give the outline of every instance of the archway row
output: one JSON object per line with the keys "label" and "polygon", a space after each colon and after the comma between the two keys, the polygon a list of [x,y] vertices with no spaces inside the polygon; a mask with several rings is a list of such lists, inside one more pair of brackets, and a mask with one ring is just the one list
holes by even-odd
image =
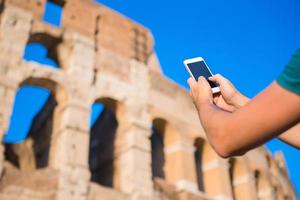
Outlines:
{"label": "archway row", "polygon": [[154,183],[159,183],[163,181],[167,183],[175,184],[179,187],[186,187],[179,185],[185,182],[191,186],[184,188],[196,193],[200,191],[203,193],[210,192],[212,189],[211,181],[214,175],[210,172],[218,163],[218,159],[217,155],[205,140],[205,139],[198,137],[190,139],[194,142],[187,144],[185,140],[190,137],[188,133],[179,131],[175,125],[162,118],[153,118],[151,127],[152,131],[150,139],[151,140],[152,176]]}
{"label": "archway row", "polygon": [[[5,156],[7,161],[22,171],[32,171],[49,166],[50,151],[51,145],[51,139],[55,130],[54,123],[60,119],[59,113],[68,101],[69,95],[65,88],[55,81],[42,78],[33,78],[31,77],[21,82],[16,94],[9,127],[4,137],[5,149]],[[118,125],[116,113],[121,110],[122,105],[118,101],[111,98],[98,98],[91,107],[90,134],[89,155],[88,162],[91,174],[91,181],[96,182],[102,185],[110,187],[114,187],[114,174],[115,164],[114,160],[115,144],[115,137]]]}
{"label": "archway row", "polygon": [[[48,92],[44,106],[40,106],[41,110],[35,115],[25,138],[23,147],[19,147],[7,148],[6,158],[12,162],[16,166],[28,170],[32,170],[48,166],[48,161],[51,136],[53,132],[53,120],[55,117],[55,110],[61,101],[66,101],[68,96],[62,87],[53,81],[42,79],[36,79],[30,78],[23,82],[19,88],[31,86],[42,88]],[[94,114],[91,114],[89,155],[89,166],[91,174],[91,181],[95,182],[108,187],[115,187],[116,178],[114,173],[116,168],[115,157],[115,149],[116,135],[118,130],[120,117],[124,111],[124,106],[119,102],[111,98],[100,98],[95,101],[93,106],[91,106],[91,111],[96,110]],[[152,121],[151,130],[152,134],[149,140],[151,140],[152,170],[153,180],[157,177],[168,181],[170,176],[165,173],[169,173],[169,168],[166,168],[166,152],[165,145],[171,144],[176,140],[180,139],[177,132],[176,127],[165,120],[161,118],[154,118]],[[203,139],[197,138],[191,146],[195,149],[192,153],[194,160],[190,165],[194,165],[195,175],[194,179],[200,191],[206,191],[206,182],[210,179],[209,175],[206,171],[210,163],[214,161],[216,155]],[[28,148],[28,153],[25,155],[19,154],[17,149],[24,148]],[[31,160],[31,164],[25,164]],[[19,160],[23,159],[26,161]]]}
{"label": "archway row", "polygon": [[241,199],[266,199],[273,198],[273,187],[270,181],[270,177],[263,171],[259,169],[253,169],[250,164],[246,157],[237,157],[229,159],[230,166],[229,170],[231,182],[232,192],[234,199],[238,200]]}

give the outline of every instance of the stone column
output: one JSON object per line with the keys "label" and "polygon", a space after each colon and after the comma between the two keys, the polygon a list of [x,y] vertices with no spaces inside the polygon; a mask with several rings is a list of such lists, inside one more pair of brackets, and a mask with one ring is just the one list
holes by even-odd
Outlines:
{"label": "stone column", "polygon": [[259,173],[259,174],[256,181],[257,189],[257,199],[260,200],[274,200],[275,198],[275,193],[273,188],[270,182],[268,175],[263,172],[261,173]]}
{"label": "stone column", "polygon": [[130,122],[126,122],[118,117],[118,121],[119,125],[116,138],[115,153],[115,167],[114,178],[115,188],[127,194],[131,195],[132,199],[150,199],[153,194],[153,187],[151,169],[151,143],[149,138],[151,134],[151,124],[148,120],[141,118],[137,116],[132,116],[128,110],[126,117],[126,121],[129,119]]}
{"label": "stone column", "polygon": [[[17,84],[15,82],[14,77],[9,77],[11,76],[10,72],[11,68],[15,67],[17,62],[21,60],[23,55],[25,45],[28,39],[29,32],[31,25],[32,15],[24,10],[10,5],[6,3],[4,8],[1,14],[0,21],[0,47],[1,51],[0,58],[0,93],[1,97],[6,97],[1,99],[0,104],[0,139],[2,140],[4,134],[7,130],[9,125],[10,118],[13,108],[14,100],[17,88]],[[4,150],[3,145],[0,145],[0,172],[2,171],[3,155]]]}
{"label": "stone column", "polygon": [[262,190],[258,193],[258,199],[261,200],[275,200],[275,194],[274,189],[270,187],[271,188],[267,188]]}
{"label": "stone column", "polygon": [[51,141],[50,158],[50,167],[58,170],[59,174],[59,178],[57,200],[63,200],[68,199],[77,200],[86,199],[90,180],[90,174],[88,162],[89,150],[89,126],[91,102],[89,98],[89,84],[92,79],[92,73],[94,65],[94,44],[92,39],[83,36],[66,29],[63,37],[63,41],[60,45],[58,51],[58,56],[61,67],[66,73],[70,77],[69,81],[66,85],[68,92],[65,96],[63,92],[56,94],[58,105],[54,114],[54,129]]}
{"label": "stone column", "polygon": [[0,100],[0,141],[1,139],[0,146],[0,176],[2,173],[4,165],[4,146],[2,142],[4,135],[7,131],[9,127],[10,119],[13,109],[15,96],[17,91],[16,87],[13,85],[8,86],[8,80],[3,77],[0,76],[0,95],[1,97],[5,97]]}
{"label": "stone column", "polygon": [[147,109],[147,105],[149,88],[148,67],[136,61],[132,60],[130,68],[130,77],[132,90],[128,92],[128,99],[123,103],[125,104],[117,109],[118,128],[116,138],[115,153],[116,151],[115,159],[116,167],[114,181],[116,188],[125,193],[130,194],[132,199],[151,199],[153,195],[153,186],[151,168],[151,143],[150,139],[151,131],[151,120]]}
{"label": "stone column", "polygon": [[205,193],[212,197],[216,199],[229,200],[233,200],[232,195],[230,179],[229,170],[229,165],[227,160],[222,159],[216,155],[216,154],[208,144],[204,144],[204,146],[202,154],[202,163],[203,161],[202,170],[204,186]]}
{"label": "stone column", "polygon": [[0,45],[1,53],[0,59],[2,63],[2,67],[6,66],[21,60],[23,56],[24,52],[24,48],[28,39],[29,35],[30,27],[31,29],[32,14],[20,8],[15,7],[10,5],[7,2],[2,13],[0,20]]}
{"label": "stone column", "polygon": [[[198,188],[197,184],[195,158],[194,156],[195,148],[193,144],[193,139],[189,138],[183,134],[178,133],[178,137],[170,141],[170,138],[165,138],[165,146],[164,150],[165,154],[165,166],[166,180],[176,186],[178,190],[184,193],[185,192],[196,194],[198,193]],[[171,134],[165,133],[166,137],[176,135],[176,132],[169,133]]]}
{"label": "stone column", "polygon": [[88,165],[89,143],[89,127],[90,105],[83,101],[73,99],[71,95],[71,101],[63,104],[64,103],[59,102],[54,114],[54,131],[51,139],[50,156],[49,164],[51,168],[55,169],[59,172],[58,183],[58,190],[56,199],[59,200],[71,199],[76,200],[83,200],[87,198],[87,196],[90,178],[90,174]]}
{"label": "stone column", "polygon": [[[32,15],[24,10],[10,5],[6,3],[3,7],[0,19],[0,47],[1,51],[0,58],[0,93],[1,97],[5,97],[0,100],[0,139],[2,142],[3,136],[9,127],[10,117],[13,109],[15,94],[16,96],[17,87],[13,77],[10,78],[10,70],[15,67],[17,62],[21,60],[24,52],[24,48],[28,39],[29,32],[31,25]],[[1,141],[0,148],[0,175],[3,169],[4,153],[4,148]],[[1,2],[2,5],[6,2]]]}
{"label": "stone column", "polygon": [[[232,184],[234,196],[236,200],[253,200],[257,199],[256,195],[255,186],[255,177],[250,173],[246,173],[241,176],[235,177],[233,177],[233,180]],[[246,194],[248,195],[245,195]]]}
{"label": "stone column", "polygon": [[[63,37],[63,42],[59,44],[58,49],[58,60],[62,69],[68,74],[74,76],[74,79],[78,79],[78,83],[82,82],[83,83],[91,83],[92,81],[93,72],[95,61],[95,48],[93,38],[89,38],[72,31],[73,30],[65,30]],[[79,88],[81,86],[78,84]]]}

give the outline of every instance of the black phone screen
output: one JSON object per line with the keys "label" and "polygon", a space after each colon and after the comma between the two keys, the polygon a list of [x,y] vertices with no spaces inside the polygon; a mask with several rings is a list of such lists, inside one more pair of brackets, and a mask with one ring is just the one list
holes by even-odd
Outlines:
{"label": "black phone screen", "polygon": [[218,87],[215,83],[207,79],[212,76],[212,75],[209,70],[207,66],[204,61],[198,61],[200,62],[196,62],[187,64],[188,66],[188,67],[196,80],[197,81],[200,76],[204,76],[208,81],[211,87],[211,88]]}

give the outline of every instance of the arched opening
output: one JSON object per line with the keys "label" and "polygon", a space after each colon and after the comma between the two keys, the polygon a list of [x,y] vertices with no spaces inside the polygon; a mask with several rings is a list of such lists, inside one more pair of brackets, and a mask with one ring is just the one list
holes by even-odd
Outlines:
{"label": "arched opening", "polygon": [[195,151],[194,156],[195,160],[196,172],[198,188],[200,191],[204,191],[204,183],[202,169],[203,162],[202,159],[203,149],[204,143],[205,141],[203,139],[199,138],[198,137],[195,141],[194,145],[195,147]]}
{"label": "arched opening", "polygon": [[46,65],[50,67],[57,68],[59,67],[57,61],[48,57],[48,52],[47,48],[43,45],[39,43],[29,43],[25,48],[24,56],[23,56],[25,60],[30,61],[35,61],[41,64],[42,64]]}
{"label": "arched opening", "polygon": [[[56,83],[47,79],[39,78],[28,78],[21,83],[15,99],[14,108],[11,117],[11,122],[7,132],[4,138],[4,143],[6,143],[6,150],[5,154],[7,159],[14,165],[22,170],[32,170],[38,168],[42,168],[48,166],[48,160],[50,144],[50,139],[52,132],[52,126],[54,109],[57,104],[57,102],[54,96],[57,92],[61,99],[66,97],[58,88]],[[53,67],[58,67],[56,60],[56,54],[54,50],[59,41],[59,39],[43,34],[32,34],[24,51],[23,59],[33,61]],[[46,50],[51,48],[52,52]]]}
{"label": "arched opening", "polygon": [[231,184],[231,188],[232,194],[233,199],[237,199],[238,200],[237,196],[238,192],[238,188],[236,187],[237,185],[236,177],[238,176],[238,172],[236,172],[241,170],[238,170],[236,164],[236,160],[235,158],[231,158],[229,161],[230,168],[229,169],[229,175]]}
{"label": "arched opening", "polygon": [[48,66],[48,67],[59,68],[59,64],[58,57],[57,48],[60,43],[61,43],[62,39],[57,37],[54,37],[50,35],[42,33],[35,33],[31,35],[30,36],[24,50],[23,59],[27,61],[34,61],[41,64]]}
{"label": "arched opening", "polygon": [[153,179],[157,177],[158,178],[165,179],[165,174],[164,167],[165,163],[164,144],[164,137],[166,126],[166,121],[162,119],[154,119],[152,123],[152,133],[150,138],[151,142],[151,152],[152,162],[151,166],[152,172],[152,177]]}
{"label": "arched opening", "polygon": [[116,113],[118,106],[116,101],[112,99],[108,98],[98,99],[92,106],[91,123],[90,133],[89,160],[89,166],[91,174],[91,181],[95,182],[101,185],[108,187],[114,187],[115,185],[114,181],[115,161],[115,140],[118,124]]}
{"label": "arched opening", "polygon": [[262,191],[261,185],[262,187],[262,178],[260,172],[256,170],[254,173],[255,181],[255,187],[257,195],[257,198],[260,199],[259,197],[260,195],[261,189]]}
{"label": "arched opening", "polygon": [[[10,125],[4,138],[4,142],[6,145],[5,152],[6,160],[7,160],[16,167],[23,171],[29,171],[48,166],[48,162],[51,138],[53,130],[53,121],[54,111],[57,104],[54,94],[50,89],[43,87],[35,86],[33,85],[38,85],[39,81],[35,79],[35,84],[31,85],[29,80],[24,82],[17,92],[14,105],[13,112],[11,116]],[[44,82],[41,80],[40,85]],[[47,83],[51,86],[50,82]],[[54,88],[54,86],[49,88]]]}
{"label": "arched opening", "polygon": [[261,172],[257,170],[254,172],[255,182],[255,186],[257,194],[257,199],[260,200],[265,199],[265,198],[270,196],[270,194],[271,196],[270,191],[271,193],[269,183],[266,176],[261,173]]}
{"label": "arched opening", "polygon": [[47,0],[45,7],[45,10],[43,18],[44,21],[57,27],[60,27],[61,25],[61,21],[63,13],[63,7],[65,3],[65,1],[63,0]]}

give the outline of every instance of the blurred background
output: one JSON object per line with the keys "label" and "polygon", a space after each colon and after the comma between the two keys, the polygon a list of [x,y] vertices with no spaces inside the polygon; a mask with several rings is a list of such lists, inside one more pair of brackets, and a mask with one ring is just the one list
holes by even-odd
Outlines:
{"label": "blurred background", "polygon": [[[207,0],[165,1],[154,0],[150,1],[123,0],[99,0],[98,2],[108,6],[138,22],[151,30],[155,39],[155,48],[165,75],[183,87],[188,89],[186,81],[189,76],[182,63],[184,59],[192,57],[203,56],[214,73],[219,73],[230,79],[239,90],[248,97],[253,97],[274,81],[288,62],[292,55],[300,45],[300,1],[294,0],[278,1],[280,0],[224,1],[219,0],[211,1]],[[19,90],[16,98],[14,109],[9,130],[4,139],[4,143],[17,143],[23,140],[28,133],[32,120],[44,105],[50,94],[47,90],[35,87],[25,86]],[[299,196],[300,188],[300,151],[284,144],[276,139],[265,144],[271,153],[282,150],[285,156],[290,176]],[[31,44],[26,47],[24,59],[37,61],[54,67],[58,67],[56,62],[46,57],[47,53],[46,48],[38,44]],[[59,27],[62,13],[62,8],[48,1],[44,21]],[[99,104],[94,104],[90,122],[91,127],[104,108]]]}

